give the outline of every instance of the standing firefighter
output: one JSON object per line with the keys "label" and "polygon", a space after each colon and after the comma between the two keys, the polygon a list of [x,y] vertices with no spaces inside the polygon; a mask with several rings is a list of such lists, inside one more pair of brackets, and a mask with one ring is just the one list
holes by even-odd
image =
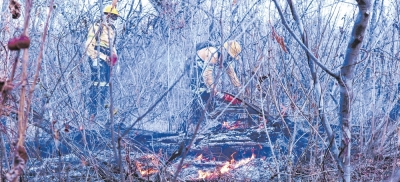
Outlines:
{"label": "standing firefighter", "polygon": [[97,112],[97,105],[104,107],[104,103],[109,86],[111,66],[115,65],[117,61],[117,53],[115,47],[116,33],[116,29],[114,25],[114,21],[120,16],[116,8],[111,5],[108,5],[104,7],[102,19],[97,21],[89,28],[88,37],[86,43],[87,50],[87,54],[89,57],[89,61],[91,72],[91,85],[89,91],[90,98],[89,105],[89,116],[96,116]]}
{"label": "standing firefighter", "polygon": [[[217,48],[209,42],[200,43],[196,45],[196,53],[198,58],[196,61],[192,75],[191,86],[195,93],[195,97],[201,96],[200,97],[203,103],[205,105],[213,93],[215,98],[226,103],[230,103],[233,105],[239,105],[242,103],[240,101],[235,99],[231,96],[220,92],[217,89],[214,76],[219,72],[214,72],[216,66],[220,66],[221,62],[223,68],[229,76],[231,82],[236,88],[240,88],[241,84],[235,72],[232,62],[239,59],[239,54],[241,51],[241,47],[239,43],[231,40],[224,43],[223,48],[225,59],[221,61],[221,54],[220,49]],[[192,106],[193,121],[196,122],[200,119],[201,113],[200,105],[197,98],[195,100]]]}

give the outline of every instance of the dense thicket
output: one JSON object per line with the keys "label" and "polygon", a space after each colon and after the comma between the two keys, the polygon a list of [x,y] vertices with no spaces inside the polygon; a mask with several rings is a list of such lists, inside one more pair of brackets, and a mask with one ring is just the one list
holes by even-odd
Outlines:
{"label": "dense thicket", "polygon": [[[189,120],[191,113],[190,106],[193,101],[188,75],[185,70],[195,58],[195,44],[207,40],[219,45],[230,39],[238,40],[243,48],[240,60],[234,65],[239,77],[245,88],[235,91],[224,74],[218,80],[221,90],[229,91],[262,108],[264,112],[274,118],[289,118],[291,122],[288,129],[291,134],[284,160],[272,160],[277,167],[273,169],[280,179],[291,179],[300,178],[317,181],[342,179],[348,181],[383,180],[399,172],[397,157],[400,143],[398,113],[399,71],[400,3],[394,0],[364,0],[345,2],[333,0],[310,1],[268,1],[254,0],[250,1],[232,0],[215,1],[205,0],[169,1],[157,0],[119,1],[117,7],[122,16],[117,22],[117,48],[119,61],[112,71],[112,94],[107,103],[115,109],[104,108],[96,120],[91,120],[86,109],[90,76],[84,44],[89,26],[101,16],[100,7],[112,2],[66,1],[55,1],[50,16],[46,39],[43,39],[46,21],[50,8],[50,1],[33,1],[28,26],[24,22],[28,1],[21,1],[21,16],[14,20],[8,6],[12,1],[2,1],[1,7],[0,38],[1,83],[5,85],[11,78],[14,59],[18,56],[12,89],[2,90],[1,121],[1,176],[13,167],[15,144],[21,128],[18,124],[21,119],[21,113],[25,111],[27,119],[26,146],[30,158],[27,165],[57,171],[53,173],[36,171],[36,175],[24,174],[25,178],[40,181],[46,179],[65,180],[66,168],[61,166],[71,158],[83,161],[83,168],[99,178],[115,170],[122,176],[124,172],[99,162],[95,154],[99,150],[111,152],[101,158],[125,169],[130,165],[125,156],[131,153],[141,154],[149,152],[145,149],[130,151],[120,145],[141,148],[129,140],[130,135],[122,135],[117,127],[132,128],[171,133],[182,131],[192,135],[195,131],[196,124]],[[6,48],[8,40],[21,34],[27,29],[31,42],[28,52],[19,54]],[[306,160],[295,161],[296,141],[305,136],[295,135],[301,130],[307,132],[308,146],[306,150],[309,156]],[[101,135],[94,135],[100,146],[90,147],[83,141],[81,149],[71,141],[77,133],[83,135],[95,131]],[[40,142],[46,142],[55,147],[61,143],[74,156],[59,155],[60,148],[51,149],[46,157],[40,156]],[[34,89],[32,98],[22,95],[22,90]],[[38,80],[33,84],[39,59],[41,63]],[[115,128],[115,136],[103,132],[111,127]],[[217,121],[207,118],[202,127]],[[26,70],[23,69],[25,55],[27,56]],[[113,119],[113,126],[104,125]],[[21,108],[21,96],[26,99]],[[44,44],[42,59],[40,46]],[[29,110],[25,107],[27,103],[31,103]],[[86,179],[84,174],[80,180]]]}

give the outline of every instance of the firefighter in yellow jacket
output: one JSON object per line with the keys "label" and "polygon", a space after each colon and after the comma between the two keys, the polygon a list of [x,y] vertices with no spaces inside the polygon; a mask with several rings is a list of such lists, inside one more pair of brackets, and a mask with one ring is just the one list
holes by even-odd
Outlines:
{"label": "firefighter in yellow jacket", "polygon": [[[214,75],[216,75],[215,71],[215,67],[220,65],[221,62],[223,68],[229,77],[232,84],[237,88],[241,88],[241,84],[236,74],[233,66],[233,62],[239,60],[239,54],[241,51],[241,46],[237,41],[231,40],[223,44],[224,49],[218,49],[216,46],[209,42],[203,42],[196,45],[196,54],[198,58],[195,64],[195,68],[192,69],[191,84],[192,90],[196,91],[195,92],[195,97],[201,96],[200,97],[205,104],[213,92],[215,98],[223,102],[232,104],[233,105],[239,105],[242,103],[240,101],[227,94],[222,93],[217,89],[215,80]],[[194,104],[191,109],[194,110],[194,117],[199,114],[195,110],[199,109],[198,103],[194,102]],[[220,60],[221,56],[220,50],[224,51],[224,55],[225,59]]]}
{"label": "firefighter in yellow jacket", "polygon": [[114,25],[114,21],[120,16],[116,8],[111,5],[107,5],[103,10],[103,15],[101,19],[93,24],[89,29],[86,44],[87,51],[86,52],[89,58],[89,62],[91,70],[91,85],[89,89],[90,100],[88,110],[89,108],[89,116],[96,116],[97,112],[97,105],[104,107],[104,102],[109,88],[110,74],[111,66],[115,65],[117,61],[117,53],[115,47],[116,33],[116,29]]}
{"label": "firefighter in yellow jacket", "polygon": [[[202,75],[205,83],[208,89],[215,88],[214,81],[213,73],[214,71],[215,65],[218,65],[221,54],[216,47],[208,46],[203,47],[199,43],[196,49],[197,49],[197,54],[200,59],[204,61],[205,67],[204,71]],[[241,47],[239,43],[231,40],[224,43],[224,49],[228,54],[226,59],[222,62],[224,66],[232,84],[236,87],[240,87],[241,84],[236,74],[232,64],[234,60],[239,60],[239,54],[241,51]]]}

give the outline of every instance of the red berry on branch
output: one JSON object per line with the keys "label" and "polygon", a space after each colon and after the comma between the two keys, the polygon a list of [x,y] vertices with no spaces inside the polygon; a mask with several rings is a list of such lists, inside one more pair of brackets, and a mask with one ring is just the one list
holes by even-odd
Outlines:
{"label": "red berry on branch", "polygon": [[29,48],[30,44],[30,40],[29,37],[25,36],[26,35],[21,35],[18,39],[17,46],[21,49]]}
{"label": "red berry on branch", "polygon": [[19,50],[19,48],[17,44],[18,40],[17,38],[13,38],[8,41],[8,46],[9,50]]}

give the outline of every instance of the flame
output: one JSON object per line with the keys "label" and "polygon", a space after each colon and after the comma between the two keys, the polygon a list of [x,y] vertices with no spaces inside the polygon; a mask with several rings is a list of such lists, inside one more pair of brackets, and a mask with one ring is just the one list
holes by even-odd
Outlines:
{"label": "flame", "polygon": [[229,129],[230,127],[228,122],[224,121],[222,125],[222,128],[226,128]]}
{"label": "flame", "polygon": [[233,168],[235,169],[244,165],[245,165],[255,158],[255,154],[253,153],[251,157],[251,158],[244,159],[236,163],[235,163]]}
{"label": "flame", "polygon": [[158,172],[158,170],[156,169],[151,169],[153,168],[146,170],[139,170],[140,173],[143,177],[148,176],[149,176]]}
{"label": "flame", "polygon": [[[157,169],[146,166],[145,166],[142,164],[138,162],[135,163],[138,170],[143,177],[146,176],[147,176],[157,173],[158,171]],[[148,169],[145,169],[146,168]]]}
{"label": "flame", "polygon": [[140,172],[142,176],[147,176],[153,174],[154,174],[159,171],[156,169],[148,169],[150,170],[140,171]]}
{"label": "flame", "polygon": [[201,179],[210,178],[215,174],[213,173],[208,171],[204,172],[200,170],[198,172],[199,177],[197,178]]}
{"label": "flame", "polygon": [[222,168],[220,170],[221,174],[223,174],[229,172],[230,168],[230,162],[226,162],[224,166],[222,166]]}
{"label": "flame", "polygon": [[225,162],[225,163],[220,169],[218,174],[218,171],[214,172],[210,172],[208,171],[204,172],[200,170],[198,172],[199,176],[198,179],[211,179],[216,177],[220,174],[224,174],[229,172],[231,170],[238,168],[247,164],[255,158],[256,156],[253,152],[252,156],[249,158],[243,159],[237,162],[233,159],[233,156],[236,152],[231,155],[232,159],[229,161]]}
{"label": "flame", "polygon": [[232,158],[230,162],[231,164],[235,163],[234,157],[235,156],[233,155],[237,153],[235,151],[232,155],[231,153],[231,158]]}
{"label": "flame", "polygon": [[203,155],[201,154],[194,159],[196,160],[200,160],[201,161],[203,159]]}
{"label": "flame", "polygon": [[[145,155],[139,158],[139,160],[142,160],[147,161],[149,162],[143,162],[135,161],[135,165],[137,169],[143,177],[148,176],[154,174],[158,172],[158,170],[156,166],[159,166],[159,162],[156,157],[157,156],[151,155]],[[150,161],[148,161],[149,159]]]}
{"label": "flame", "polygon": [[224,121],[222,125],[222,128],[225,128],[231,130],[236,129],[240,127],[241,127],[241,122],[239,121],[237,121],[234,123],[233,124],[231,127],[228,122]]}
{"label": "flame", "polygon": [[230,129],[233,130],[231,129],[236,129],[242,127],[243,127],[240,121],[235,121],[237,122],[233,123],[233,127],[232,125]]}
{"label": "flame", "polygon": [[264,129],[264,123],[261,123],[258,128],[259,129]]}

